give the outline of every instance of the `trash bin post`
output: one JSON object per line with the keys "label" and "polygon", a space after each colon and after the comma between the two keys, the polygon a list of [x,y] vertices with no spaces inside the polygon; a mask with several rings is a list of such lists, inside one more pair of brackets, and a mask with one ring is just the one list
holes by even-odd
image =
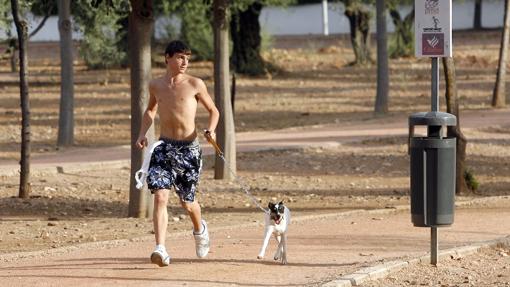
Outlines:
{"label": "trash bin post", "polygon": [[[448,138],[446,134],[446,126],[456,126],[456,119],[453,115],[439,112],[439,57],[452,57],[452,0],[439,0],[431,1],[415,0],[415,22],[415,56],[420,57],[431,57],[431,113],[419,113],[411,115],[409,119],[409,147],[408,152],[411,159],[411,205],[412,221],[415,226],[424,227],[431,227],[431,264],[437,264],[437,227],[446,226],[453,224],[453,218],[455,183],[455,138]],[[427,133],[426,137],[414,137],[414,125],[427,125]]]}

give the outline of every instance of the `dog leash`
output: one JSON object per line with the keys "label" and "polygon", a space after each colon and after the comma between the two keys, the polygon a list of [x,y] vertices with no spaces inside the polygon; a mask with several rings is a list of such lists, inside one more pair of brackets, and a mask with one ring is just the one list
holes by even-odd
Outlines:
{"label": "dog leash", "polygon": [[222,151],[216,142],[212,137],[209,131],[207,130],[206,129],[204,133],[207,140],[214,148],[219,157],[221,158],[234,178],[239,184],[241,188],[250,199],[254,202],[257,207],[265,213],[268,214],[269,210],[265,209],[261,206],[256,198],[250,193],[248,185],[242,180],[240,176],[236,175],[236,173],[232,170],[230,166],[227,162]]}

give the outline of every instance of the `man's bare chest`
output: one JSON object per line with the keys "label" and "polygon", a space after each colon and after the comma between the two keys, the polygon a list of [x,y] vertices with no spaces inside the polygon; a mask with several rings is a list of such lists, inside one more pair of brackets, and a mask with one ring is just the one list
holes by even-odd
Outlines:
{"label": "man's bare chest", "polygon": [[189,87],[177,87],[165,86],[157,90],[156,97],[159,104],[166,105],[179,105],[186,104],[190,102],[196,102],[196,91]]}

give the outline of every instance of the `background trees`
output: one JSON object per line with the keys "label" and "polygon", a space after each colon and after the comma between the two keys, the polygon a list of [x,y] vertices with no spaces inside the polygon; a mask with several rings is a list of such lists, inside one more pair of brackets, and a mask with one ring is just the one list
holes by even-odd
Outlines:
{"label": "background trees", "polygon": [[[94,1],[78,0],[73,7],[80,26],[87,26],[80,29],[84,34],[83,47],[87,47],[83,58],[90,67],[110,67],[122,62],[121,58],[126,58],[126,44],[120,44],[127,34],[124,28],[124,22],[131,8],[130,3],[121,0],[109,1]],[[230,78],[230,69],[250,75],[255,75],[267,72],[267,66],[260,54],[260,46],[261,38],[258,17],[264,5],[281,5],[293,1],[262,1],[240,0],[226,3],[228,10],[225,17],[228,27],[233,28],[228,32],[232,40],[231,44],[221,44],[223,48],[217,48],[217,52],[221,50],[222,57],[221,62],[232,52],[229,71],[225,72],[227,66],[218,69],[217,74],[224,73],[216,85],[219,87],[223,86],[223,90],[218,92],[219,101],[226,107],[225,100],[228,91],[224,82]],[[189,0],[191,1],[173,1],[168,3],[181,3],[172,9],[181,13],[185,13],[190,17],[182,17],[190,20],[182,26],[193,25],[199,18],[203,23],[195,28],[182,29],[183,33],[191,33],[187,36],[182,33],[182,37],[188,37],[189,41],[203,41],[203,51],[208,51],[204,59],[216,55],[211,49],[212,41],[212,36],[213,2],[207,1]],[[412,33],[411,29],[414,16],[412,11],[403,18],[396,6],[408,1],[395,1],[385,1],[396,26],[395,34],[397,39],[397,56],[402,56],[408,54],[412,46],[407,46],[408,42],[412,44]],[[65,75],[73,75],[68,71],[72,70],[72,60],[62,60],[63,65],[62,72],[62,84],[68,84],[72,89],[72,80],[64,79]],[[373,13],[372,3],[368,1],[344,0],[351,7],[358,5],[366,8],[368,12]],[[0,13],[10,16],[0,19],[0,24],[6,27],[12,12],[5,8],[11,5],[0,5]],[[381,90],[385,86],[377,84],[381,89],[376,99],[375,111],[387,111],[387,104],[379,102],[379,95],[386,94]],[[387,57],[383,49],[387,44],[382,44],[378,49],[378,63],[382,66]],[[65,96],[71,92],[65,92],[63,87],[60,116],[64,119],[64,112],[70,112],[72,108],[64,107]],[[380,68],[385,72],[378,72],[382,83],[388,82],[383,80],[382,76],[388,76],[387,69]],[[137,102],[144,97],[143,90],[139,98],[135,98],[135,103],[143,109],[143,103]],[[505,61],[502,56],[499,71],[504,73]],[[378,17],[378,30],[382,31],[384,22]],[[73,123],[72,115],[61,122],[71,124]],[[503,46],[508,43],[508,38],[502,41],[502,53],[508,49]],[[48,7],[39,6],[38,11],[51,11]],[[355,9],[347,8],[345,13],[351,13]],[[377,34],[382,43],[383,32]],[[190,44],[193,49],[202,44]],[[61,43],[63,51],[70,48],[64,48],[64,39]],[[358,21],[350,21],[351,24],[360,25]],[[505,81],[498,80],[497,88]],[[101,59],[100,64],[90,59]],[[233,139],[224,139],[225,145]],[[147,43],[154,43],[154,39],[148,39]],[[33,5],[26,8],[36,11]],[[143,82],[144,80],[137,79],[133,82]],[[504,80],[504,74],[497,77]],[[65,69],[64,63],[71,64]],[[66,52],[62,55],[69,55],[72,53]],[[136,115],[132,115],[132,119],[136,119]],[[116,60],[112,55],[119,56]],[[232,18],[227,16],[232,12]],[[7,0],[0,0],[7,4]],[[199,34],[190,34],[195,31]],[[353,15],[353,19],[359,16]],[[157,15],[153,13],[153,17]],[[377,14],[381,16],[385,14]]]}
{"label": "background trees", "polygon": [[369,4],[372,1],[366,0],[339,0],[345,5],[345,15],[348,19],[350,24],[350,34],[353,51],[355,56],[355,61],[351,64],[358,65],[366,65],[372,62],[370,47],[370,21],[373,14]]}
{"label": "background trees", "polygon": [[60,43],[61,75],[61,91],[59,117],[59,125],[57,142],[57,146],[71,146],[74,142],[74,86],[73,63],[73,53],[72,30],[72,26],[70,10],[70,0],[58,0],[59,25]]}
{"label": "background trees", "polygon": [[377,91],[375,105],[375,111],[376,115],[386,114],[388,111],[389,77],[388,55],[387,44],[386,17],[386,8],[384,0],[377,0],[376,6],[377,22]]}
{"label": "background trees", "polygon": [[243,5],[241,3],[232,8],[232,16],[230,22],[230,30],[233,47],[231,62],[234,69],[237,73],[252,75],[259,75],[265,73],[265,63],[260,53],[261,43],[261,30],[259,22],[259,17],[263,6],[262,2],[254,1],[252,3]]}
{"label": "background trees", "polygon": [[[393,58],[413,56],[414,52],[414,0],[387,0],[386,4],[388,8],[389,14],[395,27],[395,30],[391,38],[390,47],[390,57]],[[408,14],[403,17],[400,12],[399,7],[401,5],[409,5],[413,7]]]}
{"label": "background trees", "polygon": [[[18,40],[11,28],[13,21],[13,16],[10,3],[10,0],[0,0],[0,29],[5,31],[7,38],[5,41],[7,43],[8,47],[5,54],[1,55],[1,59],[6,57],[10,58],[11,69],[12,73],[17,71],[17,62],[16,53],[18,49]],[[49,16],[56,11],[56,4],[48,0],[33,2],[19,1],[20,12],[24,18],[26,12],[30,12],[34,15],[43,17],[35,27],[28,35],[28,39],[34,36],[44,25]]]}
{"label": "background trees", "polygon": [[231,64],[236,73],[244,74],[253,76],[265,74],[273,67],[263,59],[261,55],[262,42],[261,27],[259,21],[259,16],[264,6],[286,6],[297,2],[294,0],[235,0],[231,6],[230,32],[232,43],[232,47]]}
{"label": "background trees", "polygon": [[104,68],[115,67],[126,61],[127,51],[127,46],[117,45],[125,36],[127,32],[121,24],[121,19],[125,19],[128,15],[130,7],[126,0],[95,1],[81,0],[75,0],[72,6],[72,15],[77,24],[75,28],[83,34],[83,38],[80,42],[79,51],[82,58],[89,68]]}
{"label": "background trees", "polygon": [[500,47],[498,67],[497,71],[495,87],[494,86],[492,101],[492,106],[498,108],[503,108],[506,104],[506,95],[505,91],[506,83],[505,79],[506,75],[506,70],[509,40],[510,36],[510,5],[509,0],[505,0],[505,6],[504,21]]}
{"label": "background trees", "polygon": [[[151,42],[154,23],[154,19],[153,4],[151,0],[130,0],[131,6],[131,11],[129,15],[129,52],[130,66],[131,88],[131,168],[128,217],[149,217],[152,213],[152,208],[151,193],[137,190],[134,174],[141,167],[143,160],[143,152],[135,146],[139,131],[143,115],[148,103],[149,94],[148,87],[151,76]],[[151,144],[154,140],[154,124],[146,133],[148,139]]]}
{"label": "background trees", "polygon": [[20,94],[22,115],[21,130],[21,146],[20,169],[20,175],[19,198],[28,198],[31,190],[30,177],[30,159],[31,147],[30,140],[31,136],[30,125],[30,106],[28,84],[28,60],[27,53],[28,31],[28,23],[23,16],[26,7],[21,7],[20,3],[16,0],[11,0],[11,7],[18,38],[19,55],[20,63],[19,61],[20,68],[19,72],[20,84]]}
{"label": "background trees", "polygon": [[220,113],[220,119],[217,131],[217,138],[219,146],[223,149],[225,159],[224,163],[217,155],[215,163],[215,179],[234,179],[228,168],[236,173],[236,157],[235,134],[234,122],[230,96],[229,48],[228,33],[229,26],[228,19],[229,7],[228,0],[213,0],[214,28],[214,45],[215,49],[214,70],[214,79],[215,85],[214,89],[215,103]]}

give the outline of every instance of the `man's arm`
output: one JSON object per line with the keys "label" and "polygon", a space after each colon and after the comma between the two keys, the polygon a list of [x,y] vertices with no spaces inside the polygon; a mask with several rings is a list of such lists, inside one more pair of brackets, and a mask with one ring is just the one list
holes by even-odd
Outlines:
{"label": "man's arm", "polygon": [[154,95],[153,90],[153,82],[151,81],[149,85],[149,100],[147,108],[143,115],[139,134],[138,138],[136,142],[136,146],[141,149],[149,144],[146,137],[146,133],[152,124],[156,115],[157,111],[157,101]]}
{"label": "man's arm", "polygon": [[202,104],[209,113],[209,117],[207,130],[210,132],[212,137],[215,138],[215,130],[217,126],[219,119],[219,112],[207,90],[205,83],[201,79],[197,79],[196,83],[198,92],[197,97],[198,101]]}

